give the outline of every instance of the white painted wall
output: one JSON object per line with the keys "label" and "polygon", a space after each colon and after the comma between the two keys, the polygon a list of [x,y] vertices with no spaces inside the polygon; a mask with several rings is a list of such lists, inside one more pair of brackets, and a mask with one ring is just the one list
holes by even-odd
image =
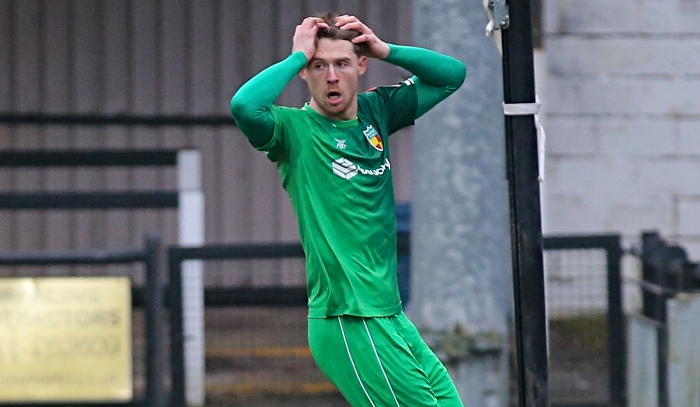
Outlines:
{"label": "white painted wall", "polygon": [[700,0],[544,0],[545,53],[536,57],[538,92],[544,106],[542,120],[546,126],[547,142],[546,178],[543,187],[543,234],[620,232],[634,245],[643,230],[659,230],[665,238],[679,243],[687,249],[692,260],[700,260]]}

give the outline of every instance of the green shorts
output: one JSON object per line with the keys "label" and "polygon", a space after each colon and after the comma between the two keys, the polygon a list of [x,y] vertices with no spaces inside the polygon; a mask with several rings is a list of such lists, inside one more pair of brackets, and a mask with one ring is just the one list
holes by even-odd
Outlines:
{"label": "green shorts", "polygon": [[338,389],[353,407],[365,406],[372,407],[386,406],[411,407],[463,407],[455,387],[445,367],[421,338],[418,331],[402,312],[390,317],[366,317],[344,316],[308,320],[309,345],[314,359],[321,370]]}

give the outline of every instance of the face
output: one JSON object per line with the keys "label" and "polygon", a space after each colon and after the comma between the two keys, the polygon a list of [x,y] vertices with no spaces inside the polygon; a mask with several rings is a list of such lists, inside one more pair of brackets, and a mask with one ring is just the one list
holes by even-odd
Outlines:
{"label": "face", "polygon": [[303,79],[307,82],[312,98],[309,105],[316,111],[329,118],[339,120],[346,120],[355,118],[357,114],[357,93],[358,79],[366,71],[367,61],[366,56],[358,57],[353,50],[353,45],[350,41],[321,38],[318,42],[314,56],[308,64],[300,73]]}

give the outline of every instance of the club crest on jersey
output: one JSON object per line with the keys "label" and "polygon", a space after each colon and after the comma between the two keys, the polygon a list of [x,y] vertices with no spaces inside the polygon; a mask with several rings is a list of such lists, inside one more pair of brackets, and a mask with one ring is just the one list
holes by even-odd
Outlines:
{"label": "club crest on jersey", "polygon": [[363,132],[363,133],[374,148],[380,151],[383,151],[383,141],[381,137],[378,132],[374,129],[372,125],[369,125]]}

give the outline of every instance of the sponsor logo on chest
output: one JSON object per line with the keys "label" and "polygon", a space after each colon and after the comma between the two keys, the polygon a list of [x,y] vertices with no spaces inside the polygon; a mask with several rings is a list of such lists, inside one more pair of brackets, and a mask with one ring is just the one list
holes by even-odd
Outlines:
{"label": "sponsor logo on chest", "polygon": [[366,129],[362,131],[368,141],[369,141],[370,145],[379,151],[384,151],[383,141],[380,135],[372,125],[368,125]]}
{"label": "sponsor logo on chest", "polygon": [[381,166],[375,169],[367,169],[360,166],[345,158],[342,157],[335,160],[332,164],[333,173],[341,178],[348,180],[359,174],[374,176],[382,176],[386,171],[391,169],[391,165],[389,160],[387,157]]}

